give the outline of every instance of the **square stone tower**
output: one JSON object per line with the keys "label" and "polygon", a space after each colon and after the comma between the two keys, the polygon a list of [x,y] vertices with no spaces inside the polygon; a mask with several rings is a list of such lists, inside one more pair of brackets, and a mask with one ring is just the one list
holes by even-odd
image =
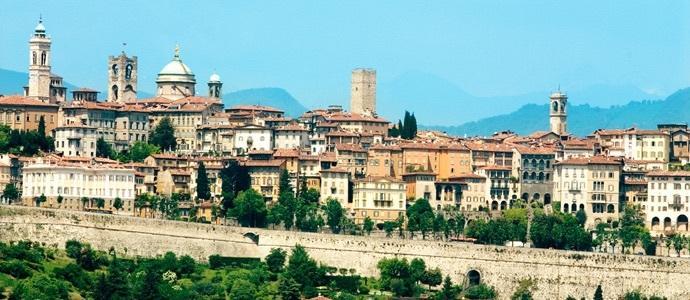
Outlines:
{"label": "square stone tower", "polygon": [[46,34],[46,30],[41,20],[36,27],[34,33],[29,42],[29,84],[26,92],[26,96],[35,98],[46,103],[50,101],[51,75],[51,38]]}
{"label": "square stone tower", "polygon": [[360,69],[362,68],[352,70],[351,85],[351,98],[350,111],[354,113],[372,115],[376,114],[376,71],[373,69]]}
{"label": "square stone tower", "polygon": [[567,113],[566,109],[568,96],[560,91],[555,92],[550,95],[550,130],[554,133],[563,136],[567,135]]}
{"label": "square stone tower", "polygon": [[137,82],[137,56],[127,57],[123,51],[118,57],[109,56],[108,61],[109,68],[107,100],[109,102],[130,102],[136,100]]}

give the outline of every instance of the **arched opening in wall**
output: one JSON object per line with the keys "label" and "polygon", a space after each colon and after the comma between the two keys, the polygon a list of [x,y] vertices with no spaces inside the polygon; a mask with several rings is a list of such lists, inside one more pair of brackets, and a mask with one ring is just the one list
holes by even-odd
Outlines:
{"label": "arched opening in wall", "polygon": [[500,208],[500,210],[505,210],[507,209],[507,205],[506,201],[501,201]]}
{"label": "arched opening in wall", "polygon": [[608,204],[607,207],[607,213],[615,213],[615,208],[613,204]]}
{"label": "arched opening in wall", "polygon": [[563,203],[563,211],[564,213],[568,213],[569,211],[569,206],[566,202],[564,205]]}
{"label": "arched opening in wall", "polygon": [[491,206],[491,210],[497,210],[498,208],[498,202],[496,201],[492,201]]}
{"label": "arched opening in wall", "polygon": [[671,219],[670,217],[666,217],[664,220],[663,228],[665,231],[669,231],[672,230],[672,224]]}
{"label": "arched opening in wall", "polygon": [[529,194],[527,193],[523,193],[521,197],[521,198],[523,201],[527,201],[529,198]]}
{"label": "arched opening in wall", "polygon": [[480,273],[476,270],[470,270],[467,274],[468,285],[472,286],[477,285],[479,285],[481,282],[481,277]]}
{"label": "arched opening in wall", "polygon": [[551,195],[547,193],[544,196],[544,204],[546,205],[551,204]]}
{"label": "arched opening in wall", "polygon": [[657,217],[653,217],[651,223],[651,229],[654,231],[659,229],[660,219]]}
{"label": "arched opening in wall", "polygon": [[584,210],[585,209],[584,204],[580,204],[579,206],[579,210]]}
{"label": "arched opening in wall", "polygon": [[533,201],[539,201],[540,198],[540,194],[539,193],[535,193],[533,196]]}
{"label": "arched opening in wall", "polygon": [[249,239],[250,240],[255,244],[258,245],[259,243],[259,235],[256,234],[251,232],[248,232],[243,235],[244,237]]}
{"label": "arched opening in wall", "polygon": [[677,223],[676,230],[679,231],[688,231],[688,217],[685,215],[679,215],[677,218]]}

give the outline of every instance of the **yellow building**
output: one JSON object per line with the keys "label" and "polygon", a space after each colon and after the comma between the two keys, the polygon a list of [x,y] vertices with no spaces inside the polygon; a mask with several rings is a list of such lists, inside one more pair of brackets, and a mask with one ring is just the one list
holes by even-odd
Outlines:
{"label": "yellow building", "polygon": [[405,182],[394,178],[386,177],[369,177],[354,181],[353,194],[353,204],[354,220],[356,224],[361,224],[367,216],[376,223],[382,223],[386,221],[394,221],[404,214],[406,210],[406,187]]}

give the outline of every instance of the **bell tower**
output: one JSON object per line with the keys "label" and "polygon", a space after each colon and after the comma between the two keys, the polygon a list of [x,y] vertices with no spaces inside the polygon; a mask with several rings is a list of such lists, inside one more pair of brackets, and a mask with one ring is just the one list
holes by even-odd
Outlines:
{"label": "bell tower", "polygon": [[222,83],[220,79],[220,76],[214,72],[210,77],[208,82],[209,92],[209,97],[219,99],[223,98],[222,97]]}
{"label": "bell tower", "polygon": [[351,94],[350,111],[354,113],[372,115],[376,114],[376,71],[373,69],[353,69],[351,77]]}
{"label": "bell tower", "polygon": [[109,68],[107,102],[130,102],[136,100],[137,84],[137,56],[129,57],[128,58],[124,51],[118,56],[109,56],[108,61]]}
{"label": "bell tower", "polygon": [[568,96],[559,90],[550,95],[550,131],[561,136],[567,135],[567,110],[566,112]]}
{"label": "bell tower", "polygon": [[40,19],[29,42],[29,83],[28,90],[25,91],[25,95],[29,97],[33,97],[41,101],[46,102],[50,102],[51,72],[51,39],[47,36],[45,27],[42,22],[42,19]]}

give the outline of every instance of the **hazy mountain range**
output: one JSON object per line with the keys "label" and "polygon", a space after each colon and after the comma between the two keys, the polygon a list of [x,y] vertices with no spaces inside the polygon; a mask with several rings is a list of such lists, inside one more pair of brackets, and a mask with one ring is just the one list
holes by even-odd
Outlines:
{"label": "hazy mountain range", "polygon": [[[548,97],[551,91],[544,91],[511,96],[483,97],[474,96],[448,81],[436,76],[419,72],[409,72],[391,80],[378,83],[377,107],[382,116],[393,121],[401,118],[405,110],[414,112],[420,124],[436,124],[419,127],[445,131],[455,135],[489,135],[496,131],[509,130],[522,134],[548,129]],[[599,128],[620,128],[634,126],[645,128],[654,128],[658,122],[687,122],[690,118],[690,89],[680,90],[664,100],[662,96],[645,92],[633,86],[596,85],[577,90],[567,91],[569,98],[569,114],[568,121],[569,131],[578,135],[586,135]],[[225,93],[223,100],[226,107],[242,104],[254,104],[272,106],[285,110],[288,116],[296,117],[308,109],[286,90],[279,88],[254,88]],[[29,77],[26,73],[0,69],[0,94],[20,94]],[[138,91],[140,98],[152,97],[150,93]],[[70,91],[76,86],[65,82]]]}

